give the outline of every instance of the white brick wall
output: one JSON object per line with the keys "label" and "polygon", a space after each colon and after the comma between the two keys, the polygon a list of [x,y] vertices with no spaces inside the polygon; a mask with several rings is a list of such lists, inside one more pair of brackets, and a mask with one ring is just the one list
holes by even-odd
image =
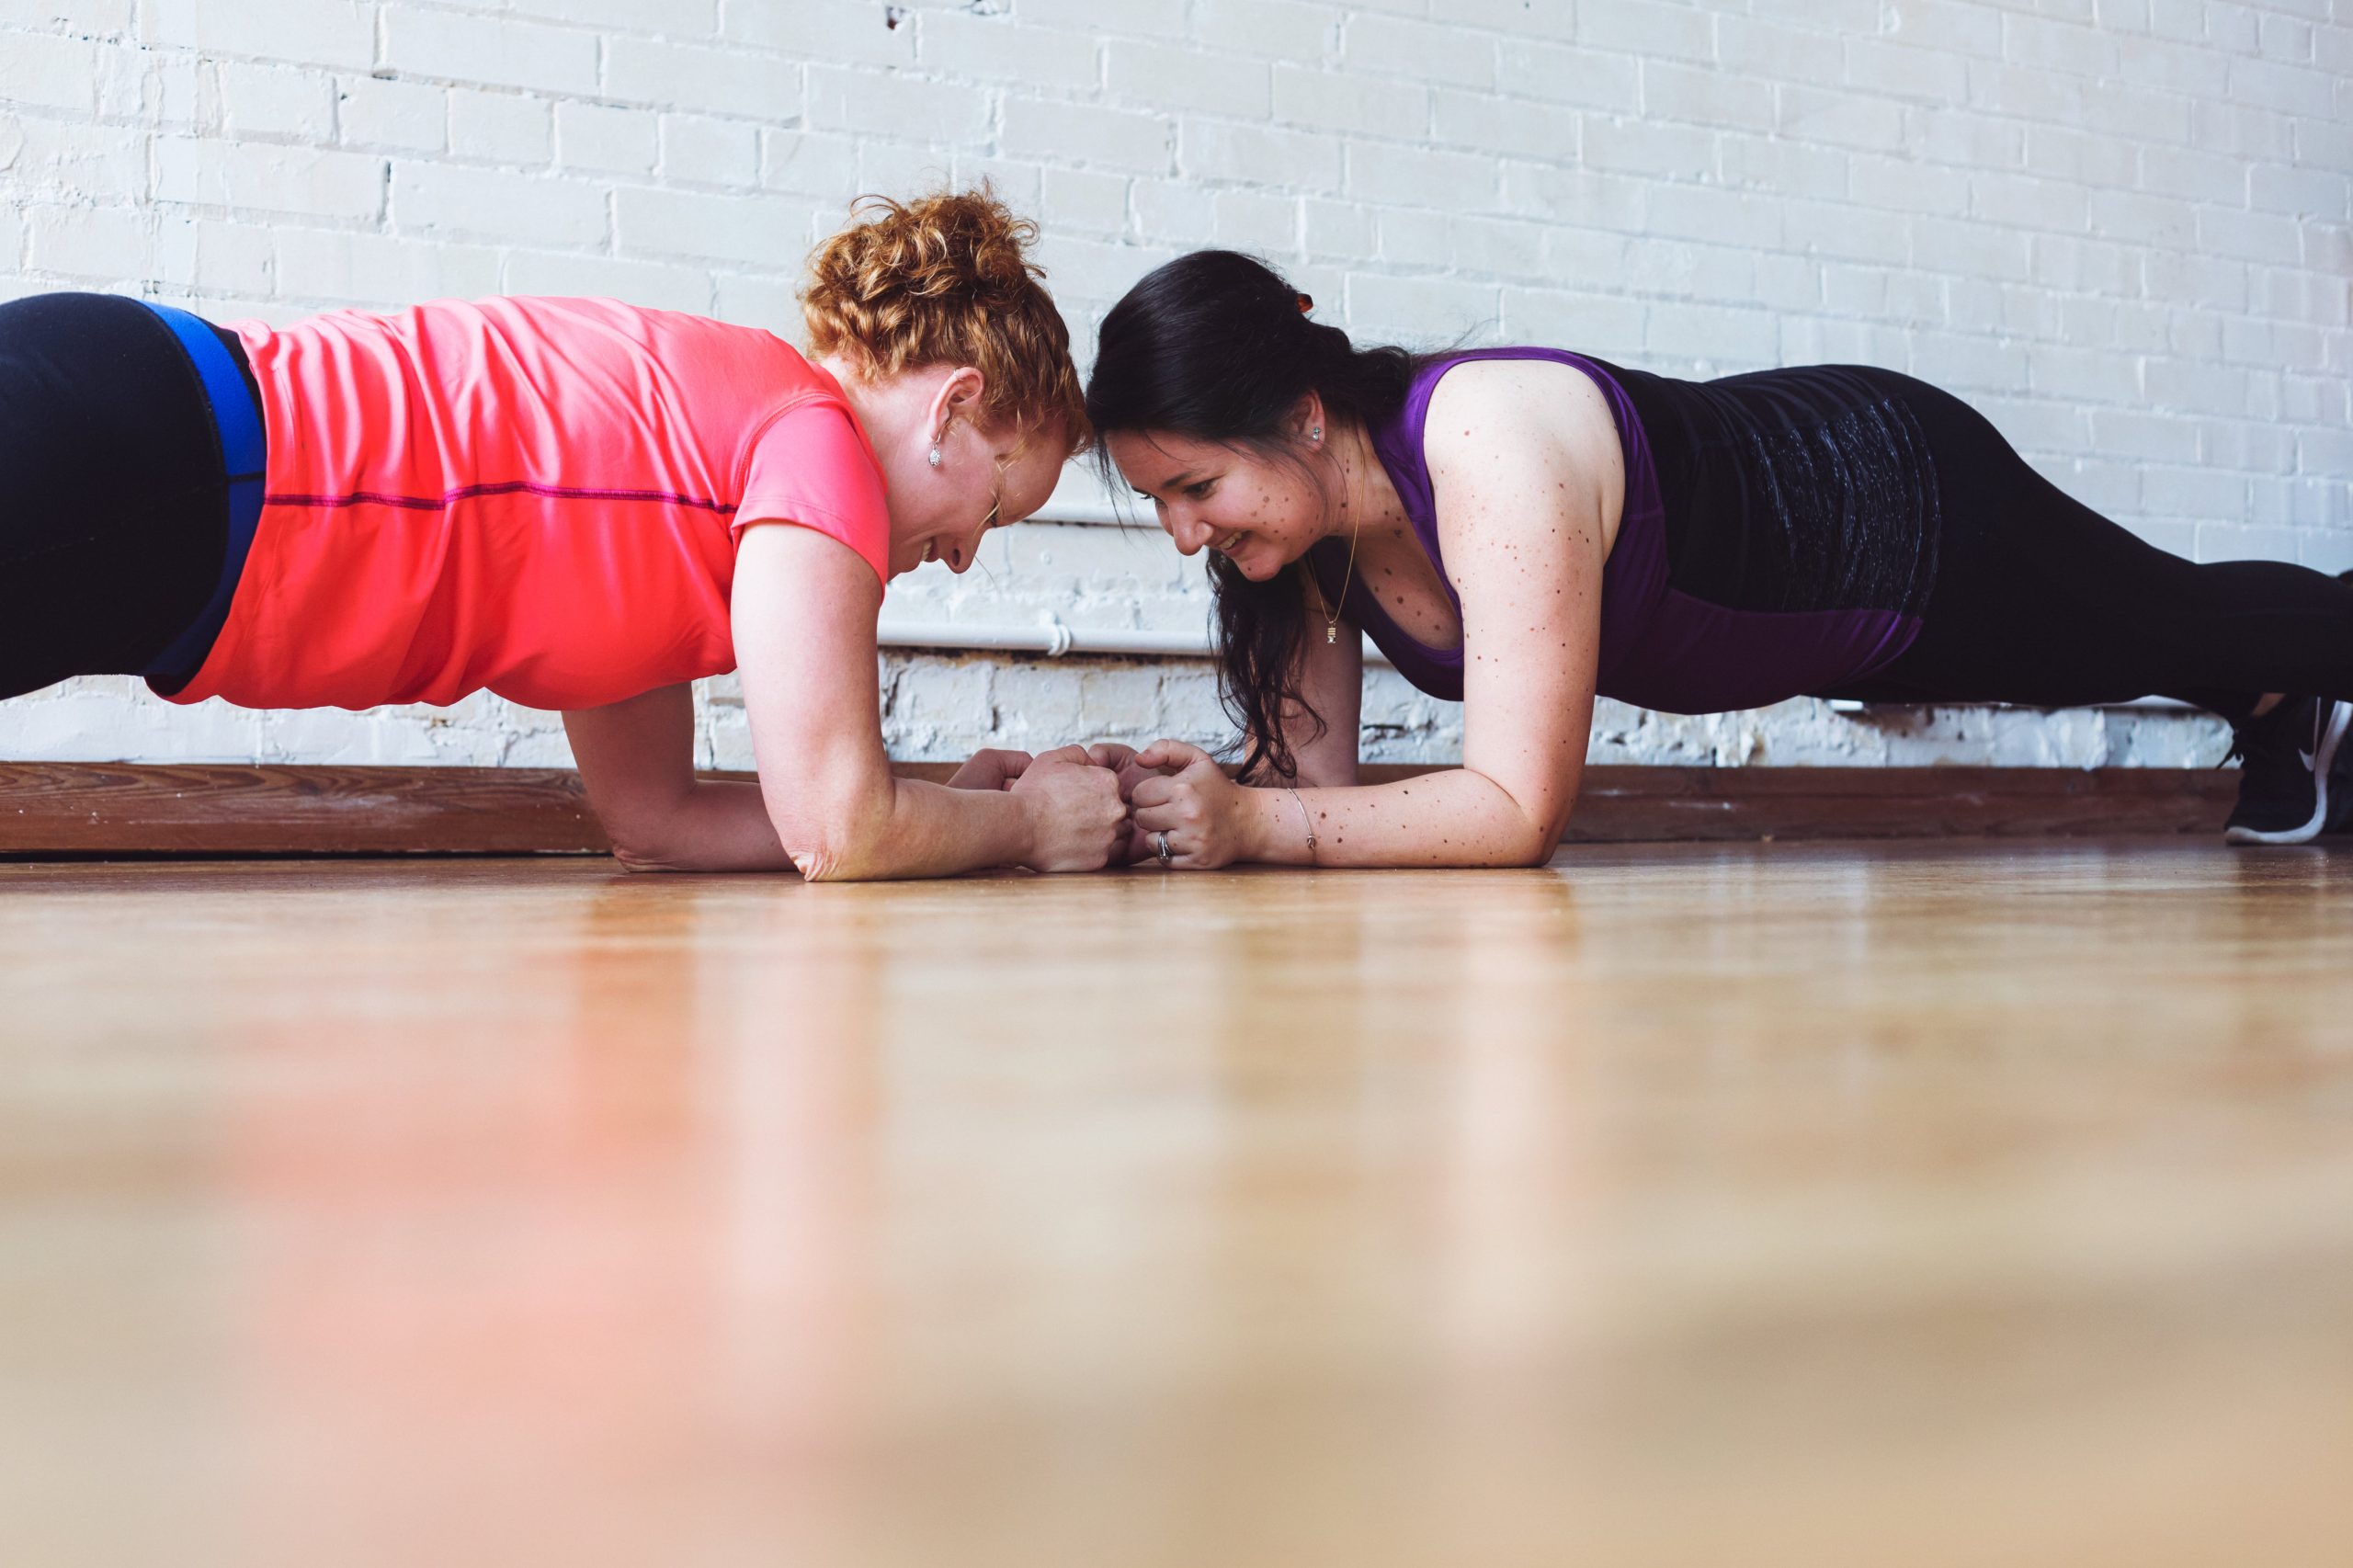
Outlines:
{"label": "white brick wall", "polygon": [[[1355,332],[1414,342],[1546,340],[1682,375],[1847,358],[1911,369],[1972,398],[2058,482],[2165,547],[2203,559],[2270,554],[2332,569],[2352,564],[2353,16],[2333,0],[1010,0],[885,6],[859,0],[16,0],[0,10],[0,296],[71,287],[134,290],[228,318],[497,291],[600,291],[792,332],[799,261],[858,192],[988,176],[1049,229],[1043,259],[1079,336],[1143,269],[1200,243],[1261,250]],[[108,678],[0,706],[0,756],[543,762],[563,756],[550,721],[481,698],[449,712],[262,714],[168,709]],[[1596,756],[1740,761],[2173,760],[2213,752],[2214,726],[2187,720],[1970,712],[1869,724],[1801,705],[1694,722],[1604,707]],[[889,657],[892,742],[909,757],[1089,733],[1218,733],[1200,664]],[[1201,625],[1199,577],[1155,538],[1103,527],[1037,525],[1005,540],[971,579],[925,574],[894,593],[893,615],[1161,627]],[[1444,756],[1460,717],[1379,676],[1370,703],[1376,756]],[[708,756],[742,763],[741,710],[725,681],[706,694]]]}

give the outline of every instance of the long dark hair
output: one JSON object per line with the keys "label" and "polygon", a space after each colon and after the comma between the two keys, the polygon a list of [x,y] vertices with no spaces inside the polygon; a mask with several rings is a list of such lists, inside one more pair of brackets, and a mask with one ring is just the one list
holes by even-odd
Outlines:
{"label": "long dark hair", "polygon": [[[1132,287],[1104,319],[1086,393],[1088,415],[1099,439],[1118,431],[1163,432],[1237,447],[1277,460],[1300,461],[1299,450],[1282,436],[1281,423],[1311,391],[1319,394],[1330,418],[1372,427],[1403,407],[1419,361],[1402,347],[1357,348],[1344,331],[1309,318],[1311,301],[1263,263],[1231,251],[1204,249],[1161,266]],[[1212,552],[1208,565],[1215,600],[1221,697],[1228,712],[1253,743],[1240,770],[1246,780],[1269,768],[1277,778],[1295,778],[1296,764],[1281,717],[1288,703],[1306,713],[1319,737],[1326,727],[1302,695],[1300,671],[1307,614],[1299,584],[1288,571],[1262,584],[1247,579],[1229,559]],[[1097,447],[1106,479],[1118,480],[1106,447]]]}

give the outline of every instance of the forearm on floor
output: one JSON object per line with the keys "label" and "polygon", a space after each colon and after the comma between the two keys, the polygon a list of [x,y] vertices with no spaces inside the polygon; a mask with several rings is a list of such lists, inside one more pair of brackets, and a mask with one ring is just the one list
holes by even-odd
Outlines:
{"label": "forearm on floor", "polygon": [[796,869],[811,881],[869,881],[936,877],[1021,862],[1030,848],[1029,819],[1022,801],[1009,791],[959,790],[922,781],[892,778],[886,788],[855,795],[822,819],[804,821],[790,804],[779,813],[779,836]]}
{"label": "forearm on floor", "polygon": [[[1256,824],[1255,859],[1267,863],[1332,867],[1484,867],[1540,864],[1551,856],[1557,835],[1550,824],[1535,819],[1503,786],[1477,772],[1457,767],[1384,784],[1347,788],[1256,788],[1248,792]],[[1312,850],[1307,841],[1311,825],[1315,842]]]}

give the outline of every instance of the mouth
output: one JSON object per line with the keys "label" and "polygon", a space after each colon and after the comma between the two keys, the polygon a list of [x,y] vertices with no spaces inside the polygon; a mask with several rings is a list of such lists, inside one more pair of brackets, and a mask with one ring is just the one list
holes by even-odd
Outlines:
{"label": "mouth", "polygon": [[1242,531],[1237,529],[1211,540],[1211,548],[1231,558],[1236,546],[1241,543],[1245,536]]}

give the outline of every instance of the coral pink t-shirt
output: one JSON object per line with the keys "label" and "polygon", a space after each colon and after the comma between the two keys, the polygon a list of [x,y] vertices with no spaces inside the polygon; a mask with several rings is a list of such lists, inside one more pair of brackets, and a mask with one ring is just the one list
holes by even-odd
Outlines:
{"label": "coral pink t-shirt", "polygon": [[396,314],[332,312],[283,329],[236,322],[260,392],[268,447],[264,509],[225,623],[204,665],[174,701],[218,697],[254,708],[453,702],[480,688],[547,710],[597,706],[735,666],[728,612],[737,530],[747,522],[779,519],[811,528],[844,542],[888,579],[888,514],[880,464],[833,378],[767,332],[603,300],[500,298],[429,303]]}

